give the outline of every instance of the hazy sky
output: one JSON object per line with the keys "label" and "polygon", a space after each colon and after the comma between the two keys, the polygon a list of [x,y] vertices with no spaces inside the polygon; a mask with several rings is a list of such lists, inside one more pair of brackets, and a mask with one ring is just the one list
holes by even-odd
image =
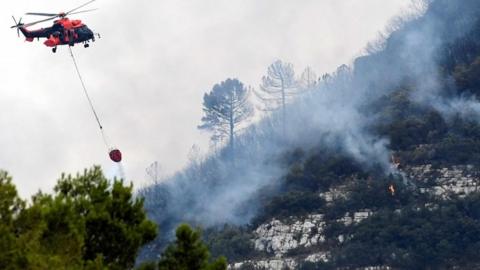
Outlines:
{"label": "hazy sky", "polygon": [[[278,58],[293,63],[298,74],[309,65],[319,74],[333,71],[338,65],[350,62],[392,17],[408,7],[410,0],[184,0],[136,1],[100,0],[90,6],[101,8],[94,12],[70,17],[81,19],[94,31],[101,33],[102,37],[88,49],[78,46],[73,48],[88,88],[111,142],[122,150],[124,157],[123,165],[127,179],[138,185],[146,181],[145,167],[157,160],[167,174],[184,166],[192,145],[197,144],[205,152],[208,147],[208,135],[196,129],[202,115],[201,106],[203,94],[216,83],[230,77],[236,77],[248,85],[257,86],[268,65]],[[55,55],[40,42],[27,43],[17,37],[15,31],[8,28],[13,22],[11,15],[19,16],[27,12],[56,12],[68,10],[85,2],[80,0],[19,0],[1,4],[0,97],[0,168],[9,171],[22,196],[28,196],[40,189],[49,192],[62,172],[75,173],[96,164],[102,165],[108,175],[115,175],[119,169],[109,159],[99,131],[85,98],[66,47],[60,47]],[[39,18],[24,16],[26,22]]]}

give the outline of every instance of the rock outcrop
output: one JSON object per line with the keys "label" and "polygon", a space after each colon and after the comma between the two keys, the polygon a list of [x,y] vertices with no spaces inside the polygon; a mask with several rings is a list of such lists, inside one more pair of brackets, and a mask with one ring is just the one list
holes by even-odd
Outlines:
{"label": "rock outcrop", "polygon": [[322,243],[325,239],[322,233],[325,225],[322,215],[319,214],[315,215],[310,215],[306,218],[301,220],[297,220],[290,224],[274,219],[268,223],[260,225],[255,231],[256,238],[255,241],[255,250],[264,251],[273,255],[277,258],[281,258],[290,250],[301,247],[308,247]]}
{"label": "rock outcrop", "polygon": [[425,165],[408,167],[404,170],[408,177],[418,185],[421,192],[445,198],[452,194],[463,196],[479,190],[480,178],[480,171],[472,165],[460,165],[448,167],[437,168],[433,168],[431,164]]}
{"label": "rock outcrop", "polygon": [[[325,247],[325,238],[324,231],[326,223],[322,214],[312,214],[305,217],[291,217],[286,220],[273,219],[266,223],[262,224],[255,229],[253,242],[255,249],[269,255],[264,258],[233,263],[228,267],[232,269],[269,269],[273,270],[288,269],[295,269],[304,262],[327,262],[329,258],[328,248]],[[464,165],[436,168],[431,165],[422,165],[420,166],[406,166],[400,171],[413,183],[419,188],[420,192],[426,193],[443,198],[447,198],[451,194],[462,196],[478,191],[480,180],[480,171],[473,165]],[[362,221],[375,214],[371,209],[364,209],[358,212],[347,213],[341,218],[337,220],[348,226]],[[348,186],[343,185],[335,187],[326,192],[319,194],[329,204],[334,204],[337,199],[344,199],[348,197]],[[372,266],[364,269],[374,270],[389,269],[383,266]],[[338,240],[342,243],[343,238],[342,234]],[[294,252],[299,250],[302,252]]]}

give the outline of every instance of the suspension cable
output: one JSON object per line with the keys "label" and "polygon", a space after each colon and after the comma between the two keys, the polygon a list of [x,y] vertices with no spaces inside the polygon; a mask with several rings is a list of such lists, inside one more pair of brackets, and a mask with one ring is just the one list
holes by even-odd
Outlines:
{"label": "suspension cable", "polygon": [[108,149],[110,148],[107,138],[104,132],[104,130],[97,113],[93,105],[93,103],[89,95],[82,76],[81,74],[71,47],[72,46],[68,46],[69,50],[71,56],[78,76],[82,86],[85,95],[87,99],[91,109],[100,129],[104,142]]}

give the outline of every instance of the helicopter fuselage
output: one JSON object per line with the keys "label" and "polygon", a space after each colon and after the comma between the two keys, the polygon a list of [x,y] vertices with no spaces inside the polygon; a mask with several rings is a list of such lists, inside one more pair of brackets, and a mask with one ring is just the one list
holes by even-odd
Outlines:
{"label": "helicopter fuselage", "polygon": [[81,20],[70,20],[67,18],[62,18],[55,21],[52,27],[38,29],[36,30],[29,30],[24,27],[20,27],[20,30],[25,37],[27,41],[31,42],[35,39],[46,38],[44,42],[46,46],[55,48],[60,45],[68,45],[72,46],[77,43],[84,43],[86,48],[88,45],[88,41],[95,41],[95,37],[93,31],[89,29],[86,25],[81,22]]}

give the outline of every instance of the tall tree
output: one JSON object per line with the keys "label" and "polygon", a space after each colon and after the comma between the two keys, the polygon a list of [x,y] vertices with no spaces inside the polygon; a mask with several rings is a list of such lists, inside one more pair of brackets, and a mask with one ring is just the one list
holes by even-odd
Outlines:
{"label": "tall tree", "polygon": [[267,75],[262,78],[262,83],[260,86],[261,91],[255,92],[257,96],[265,105],[265,110],[270,111],[281,107],[282,111],[282,129],[285,134],[286,116],[286,104],[288,99],[297,94],[298,90],[294,69],[292,63],[285,63],[280,60],[277,60],[268,67]]}
{"label": "tall tree", "polygon": [[227,263],[225,258],[221,257],[210,263],[210,254],[206,245],[201,241],[201,233],[197,230],[192,230],[187,224],[181,224],[176,231],[176,241],[166,249],[159,262],[159,270],[227,270]]}
{"label": "tall tree", "polygon": [[106,179],[98,166],[75,177],[63,175],[55,188],[55,193],[51,195],[40,192],[33,197],[30,206],[25,208],[25,203],[18,198],[15,187],[6,173],[0,171],[0,269],[130,269],[134,266],[138,250],[144,244],[154,239],[156,235],[156,225],[147,219],[143,204],[143,199],[133,197],[132,185],[124,186],[122,181]]}
{"label": "tall tree", "polygon": [[91,170],[85,171],[83,175],[78,175],[77,177],[63,176],[55,188],[57,197],[65,201],[71,201],[77,215],[82,217],[83,231],[85,232],[83,257],[87,261],[93,261],[100,255],[109,268],[116,269],[127,269],[133,267],[139,248],[156,237],[156,225],[151,221],[147,219],[143,204],[143,198],[133,198],[133,185],[124,186],[123,181],[114,180],[113,183],[106,178],[98,166]]}
{"label": "tall tree", "polygon": [[230,153],[233,158],[234,152],[234,140],[236,132],[240,129],[242,123],[246,122],[253,114],[253,107],[249,99],[250,91],[237,79],[228,79],[218,84],[214,85],[210,93],[205,93],[203,100],[203,110],[205,114],[201,120],[203,124],[197,128],[213,131],[212,140],[228,137]]}
{"label": "tall tree", "polygon": [[0,171],[0,269],[13,269],[12,265],[15,265],[19,258],[20,249],[17,242],[14,232],[16,227],[14,223],[15,217],[22,211],[26,204],[19,198],[15,187],[12,183],[12,180],[5,171]]}
{"label": "tall tree", "polygon": [[302,72],[299,83],[298,84],[300,88],[304,91],[308,91],[311,90],[317,86],[318,82],[318,78],[316,74],[311,67],[306,67],[304,71]]}

